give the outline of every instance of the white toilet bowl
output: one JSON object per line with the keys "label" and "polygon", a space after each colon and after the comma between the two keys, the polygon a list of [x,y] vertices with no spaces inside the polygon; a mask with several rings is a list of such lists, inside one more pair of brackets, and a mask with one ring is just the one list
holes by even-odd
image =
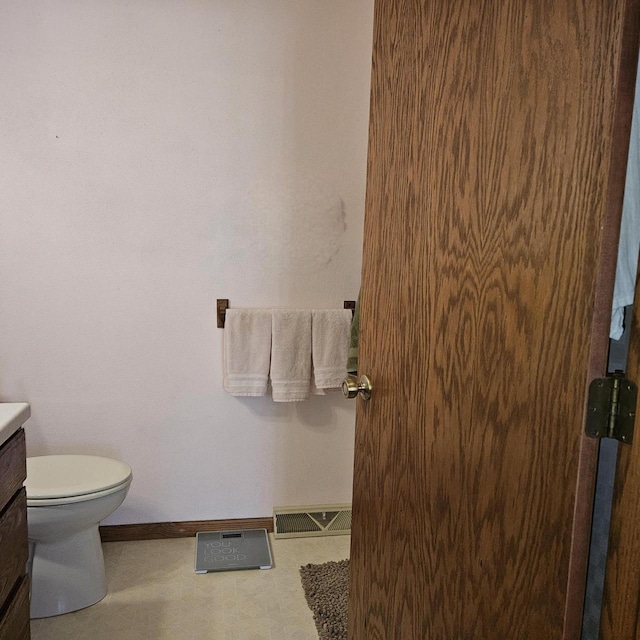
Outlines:
{"label": "white toilet bowl", "polygon": [[100,522],[118,508],[127,494],[132,478],[131,468],[125,463],[107,458],[81,455],[57,455],[28,458],[26,487],[29,548],[29,570],[31,582],[31,618],[39,618],[53,616],[81,609],[96,603],[106,595],[106,580],[103,555],[98,526]]}

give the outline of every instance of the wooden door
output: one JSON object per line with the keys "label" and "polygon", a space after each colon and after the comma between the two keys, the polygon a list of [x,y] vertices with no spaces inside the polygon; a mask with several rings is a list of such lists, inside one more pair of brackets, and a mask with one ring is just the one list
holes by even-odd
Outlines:
{"label": "wooden door", "polygon": [[582,437],[588,380],[604,373],[615,259],[634,86],[625,80],[638,53],[637,0],[376,0],[361,311],[360,373],[370,376],[375,391],[368,402],[358,399],[355,458],[349,623],[349,640],[578,640],[580,631],[597,442]]}

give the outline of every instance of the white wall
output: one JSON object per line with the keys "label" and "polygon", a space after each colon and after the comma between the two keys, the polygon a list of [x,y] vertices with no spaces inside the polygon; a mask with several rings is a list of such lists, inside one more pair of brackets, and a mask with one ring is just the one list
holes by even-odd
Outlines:
{"label": "white wall", "polygon": [[268,398],[233,399],[222,391],[221,352],[223,332],[215,327],[215,298],[230,298],[232,306],[335,307],[356,296],[359,288],[372,33],[372,0],[6,0],[0,4],[0,400],[32,402],[33,416],[27,425],[28,455],[67,452],[113,456],[131,463],[135,478],[129,497],[108,523],[270,516],[273,505],[350,501],[355,407],[337,395],[291,404],[275,404]]}

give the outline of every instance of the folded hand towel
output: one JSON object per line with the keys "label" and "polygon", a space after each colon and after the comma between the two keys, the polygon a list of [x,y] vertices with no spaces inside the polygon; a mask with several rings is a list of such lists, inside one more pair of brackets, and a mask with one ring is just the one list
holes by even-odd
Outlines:
{"label": "folded hand towel", "polygon": [[320,389],[339,388],[347,374],[347,364],[352,318],[352,312],[348,309],[330,309],[328,310],[313,310],[312,315],[312,354],[313,368],[316,386]]}
{"label": "folded hand towel", "polygon": [[224,389],[233,396],[262,396],[266,394],[270,364],[272,315],[270,310],[256,309],[227,309],[226,313],[224,335]]}
{"label": "folded hand towel", "polygon": [[272,334],[271,379],[273,400],[277,402],[285,402],[305,400],[309,398],[310,392],[311,362],[311,310],[273,310],[272,323]]}
{"label": "folded hand towel", "polygon": [[311,376],[310,393],[311,395],[320,396],[324,396],[328,393],[323,389],[318,388],[315,379],[313,368],[312,366]]}

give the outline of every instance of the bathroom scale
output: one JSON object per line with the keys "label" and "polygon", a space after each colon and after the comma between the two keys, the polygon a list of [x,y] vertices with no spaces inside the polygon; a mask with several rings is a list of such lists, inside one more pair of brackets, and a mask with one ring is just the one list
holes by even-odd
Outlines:
{"label": "bathroom scale", "polygon": [[270,547],[266,529],[206,532],[197,532],[196,537],[196,550],[195,569],[196,573],[250,569],[270,569],[273,565]]}

